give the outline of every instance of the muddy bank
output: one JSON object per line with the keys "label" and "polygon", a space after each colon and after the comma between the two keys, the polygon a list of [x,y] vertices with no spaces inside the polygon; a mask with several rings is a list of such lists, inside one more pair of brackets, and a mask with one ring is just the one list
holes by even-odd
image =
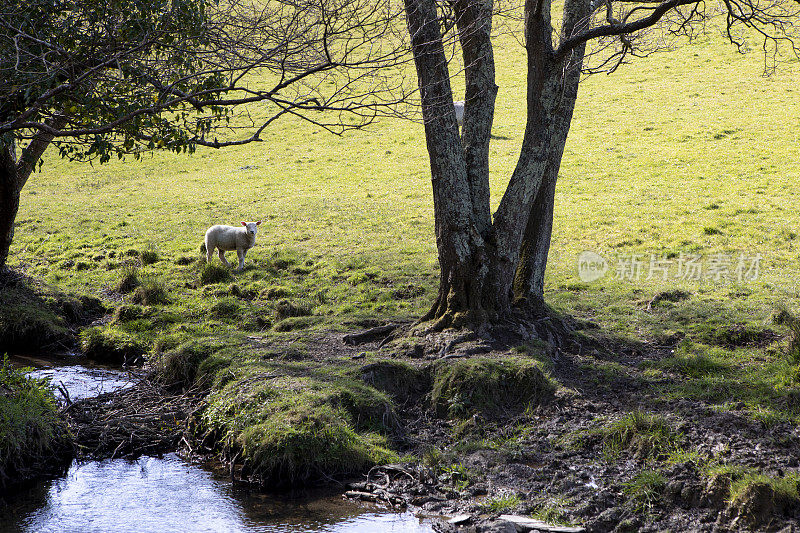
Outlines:
{"label": "muddy bank", "polygon": [[[748,411],[731,406],[724,410],[701,401],[672,398],[660,393],[664,381],[649,380],[644,373],[607,375],[585,365],[587,355],[552,352],[543,348],[493,350],[446,357],[438,350],[400,348],[381,351],[376,340],[352,346],[337,335],[327,334],[315,338],[301,355],[272,346],[264,350],[260,364],[271,371],[251,375],[246,382],[259,402],[277,409],[286,398],[295,398],[319,381],[328,384],[354,378],[382,393],[383,433],[396,458],[386,458],[392,465],[369,469],[366,478],[351,480],[346,493],[351,498],[459,518],[458,523],[440,523],[442,531],[547,530],[519,522],[514,526],[508,516],[538,519],[566,531],[577,527],[589,532],[632,531],[794,531],[800,524],[800,429],[790,421],[754,419]],[[227,440],[207,439],[203,444],[210,453],[224,442],[226,459],[235,478],[269,489],[275,479],[265,477],[243,443],[249,443],[257,454],[259,440],[241,440],[245,434],[228,433]],[[225,367],[232,380],[210,402],[222,399],[250,414],[234,365]],[[659,352],[641,352],[630,368],[641,368],[641,361],[659,357]],[[340,405],[345,397],[333,394],[324,397],[323,405]],[[268,412],[258,423],[276,424],[275,412]],[[323,474],[302,481],[318,483]]]}
{"label": "muddy bank", "polygon": [[[365,480],[349,484],[349,497],[448,515],[456,518],[438,523],[438,531],[584,531],[588,532],[679,531],[800,531],[800,427],[791,421],[761,420],[734,406],[724,410],[700,401],[665,397],[657,393],[663,384],[622,376],[613,377],[588,371],[580,355],[556,352],[547,366],[547,374],[560,385],[554,395],[542,395],[520,412],[508,408],[488,410],[473,396],[479,388],[474,382],[445,402],[445,411],[436,400],[436,385],[403,398],[399,412],[405,432],[404,441],[414,460],[371,470]],[[461,357],[451,368],[494,356],[507,361],[520,355],[513,351]],[[640,354],[642,360],[660,356],[653,352]],[[385,391],[398,380],[386,380]],[[518,391],[524,383],[514,383],[513,390]],[[380,380],[370,381],[381,388]]]}

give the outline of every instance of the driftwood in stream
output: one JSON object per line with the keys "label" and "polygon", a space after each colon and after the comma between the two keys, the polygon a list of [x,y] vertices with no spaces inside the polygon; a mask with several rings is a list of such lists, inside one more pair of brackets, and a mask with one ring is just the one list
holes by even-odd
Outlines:
{"label": "driftwood in stream", "polygon": [[198,403],[198,397],[190,392],[176,395],[153,383],[143,381],[130,388],[77,401],[66,406],[63,411],[73,435],[79,457],[96,459],[119,457],[137,457],[144,454],[158,454],[175,450],[184,436],[187,421]]}

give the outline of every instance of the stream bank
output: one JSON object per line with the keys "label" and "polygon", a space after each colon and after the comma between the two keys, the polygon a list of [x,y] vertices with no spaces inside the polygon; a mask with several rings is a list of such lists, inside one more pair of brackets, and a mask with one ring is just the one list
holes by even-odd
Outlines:
{"label": "stream bank", "polygon": [[[428,533],[432,531],[430,519],[420,519],[411,513],[341,499],[341,492],[334,489],[295,491],[280,496],[264,494],[232,483],[221,465],[212,463],[190,463],[173,453],[157,456],[141,455],[141,445],[126,448],[115,442],[112,429],[104,438],[107,443],[103,450],[86,450],[86,436],[77,438],[79,452],[85,455],[132,455],[138,449],[137,458],[72,461],[64,476],[31,484],[4,498],[5,505],[0,506],[0,530],[11,533],[79,531],[86,532],[222,532],[261,533],[312,532],[363,533],[388,530],[405,533]],[[75,401],[64,408],[69,412],[70,406],[96,406],[117,402],[128,403],[149,393],[153,400],[159,393],[131,374],[115,370],[70,365],[65,367],[53,367],[32,371],[33,376],[47,378],[63,387],[64,393]],[[146,403],[138,406],[140,412],[151,414]],[[102,417],[114,412],[113,406]],[[92,398],[92,392],[104,391]]]}

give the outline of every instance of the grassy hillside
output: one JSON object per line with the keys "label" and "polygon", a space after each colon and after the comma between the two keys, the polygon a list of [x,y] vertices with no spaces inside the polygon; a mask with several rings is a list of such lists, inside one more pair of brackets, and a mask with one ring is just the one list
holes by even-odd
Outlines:
{"label": "grassy hillside", "polygon": [[[285,120],[266,133],[262,143],[220,151],[200,150],[191,158],[164,154],[99,166],[70,164],[49,153],[43,171],[32,177],[23,194],[11,265],[66,291],[99,295],[118,309],[105,324],[82,333],[86,352],[119,352],[125,359],[145,354],[174,379],[209,378],[223,414],[255,377],[286,366],[271,359],[299,360],[309,355],[304,339],[311,331],[351,329],[365,318],[416,317],[426,310],[435,296],[437,269],[429,170],[421,125],[387,119],[364,131],[337,138],[294,120]],[[778,308],[800,309],[797,198],[800,191],[800,105],[800,63],[788,62],[773,77],[763,78],[763,57],[757,50],[743,56],[716,34],[669,52],[636,61],[610,76],[597,75],[584,80],[561,170],[546,296],[555,307],[601,326],[590,334],[612,335],[631,345],[673,349],[667,357],[647,361],[585,357],[586,368],[647,381],[662,397],[683,396],[705,401],[721,409],[736,407],[763,421],[798,420],[800,371],[791,315],[773,324]],[[497,49],[499,93],[492,151],[493,206],[497,204],[517,157],[524,127],[524,61],[520,44],[508,38]],[[234,275],[204,266],[197,251],[209,224],[265,219],[244,273]],[[259,441],[273,444],[284,435],[240,432],[248,424],[269,424],[269,412],[246,412],[246,422],[218,421],[228,438],[257,450]],[[715,279],[675,279],[680,254],[699,254],[706,269],[712,260],[728,260],[728,272]],[[581,251],[594,251],[610,262],[608,275],[587,284],[578,278],[577,259]],[[639,279],[615,279],[615,266],[639,253],[643,270]],[[736,260],[761,256],[757,278],[736,280]],[[668,280],[646,279],[651,254],[671,262]],[[342,389],[325,390],[325,399],[355,394],[346,371],[336,371]],[[331,416],[347,427],[359,414],[338,411]],[[358,457],[386,456],[381,441]],[[284,343],[280,353],[265,346]],[[343,440],[356,438],[342,429]],[[295,389],[310,387],[301,379]]]}

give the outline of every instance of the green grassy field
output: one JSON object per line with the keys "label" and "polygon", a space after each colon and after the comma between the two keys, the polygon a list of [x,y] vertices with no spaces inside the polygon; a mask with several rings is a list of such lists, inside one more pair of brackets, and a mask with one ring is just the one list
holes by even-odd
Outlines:
{"label": "green grassy field", "polygon": [[[798,419],[799,361],[788,346],[789,328],[772,322],[778,308],[800,309],[797,196],[800,191],[800,105],[800,62],[787,62],[773,77],[763,77],[763,57],[757,48],[743,56],[716,34],[669,52],[636,61],[610,76],[594,75],[583,83],[561,170],[546,293],[548,301],[562,311],[600,324],[600,333],[650,345],[677,345],[671,357],[631,368],[598,360],[596,367],[656,380],[665,375],[679,376],[660,392],[703,399],[721,408],[736,403],[763,420]],[[429,170],[421,125],[385,119],[367,130],[335,138],[296,120],[285,120],[267,132],[262,143],[219,151],[201,150],[189,157],[155,153],[144,158],[91,167],[58,160],[54,152],[47,153],[43,172],[33,176],[24,191],[10,264],[67,292],[100,295],[112,306],[131,303],[133,297],[117,290],[123,276],[135,274],[147,291],[102,329],[108,336],[156,356],[198,337],[227,347],[257,336],[302,344],[303,335],[324,329],[346,330],[358,319],[419,316],[436,296],[437,267]],[[499,92],[492,153],[493,206],[497,204],[517,158],[524,128],[524,65],[522,46],[507,38],[497,50]],[[265,219],[245,271],[215,284],[198,258],[204,231],[211,224]],[[676,261],[683,254],[700,254],[706,266],[720,254],[734,261],[721,279],[679,280]],[[586,284],[578,278],[577,255],[588,249],[608,259],[611,271],[602,279]],[[757,278],[738,281],[733,269],[739,255],[763,257]],[[615,279],[615,264],[641,253],[644,271],[639,279]],[[173,352],[170,371],[191,380],[195,373],[192,350]],[[263,370],[263,358],[250,357],[234,363],[233,352],[222,355],[242,379]],[[673,261],[668,281],[646,279],[650,254]],[[217,379],[221,399],[231,386]]]}

